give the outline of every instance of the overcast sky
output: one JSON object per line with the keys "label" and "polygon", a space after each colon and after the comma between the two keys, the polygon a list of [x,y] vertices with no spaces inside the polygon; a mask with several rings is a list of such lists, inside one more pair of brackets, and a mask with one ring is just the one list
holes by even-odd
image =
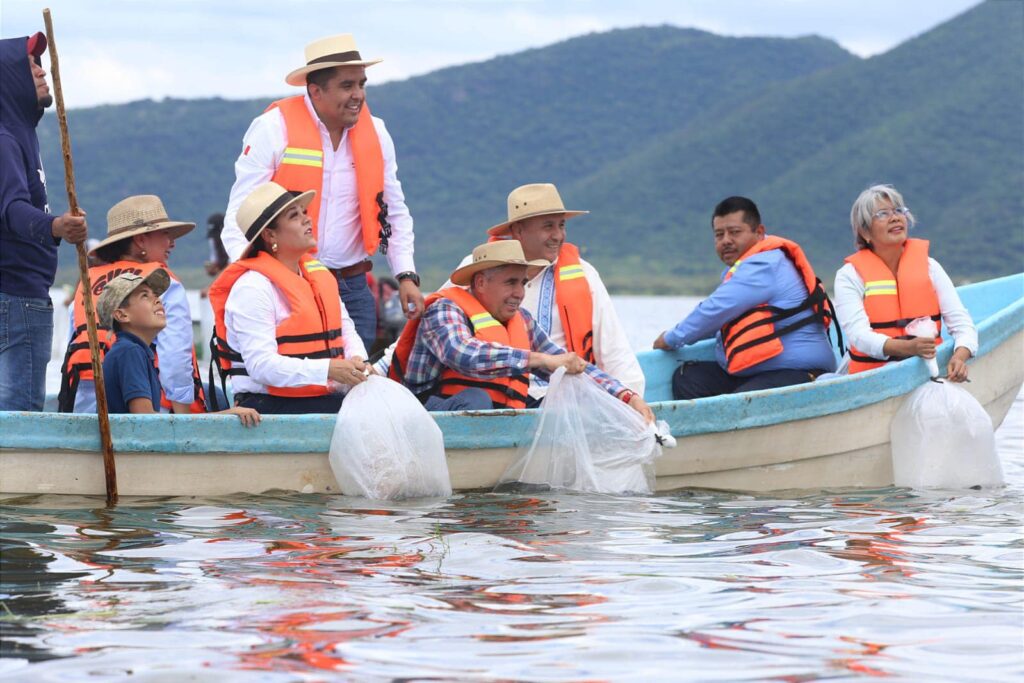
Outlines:
{"label": "overcast sky", "polygon": [[303,48],[309,41],[336,33],[353,33],[363,56],[385,58],[368,73],[373,83],[405,78],[441,68],[546,45],[574,36],[621,27],[668,24],[735,36],[796,36],[816,34],[835,40],[851,52],[866,57],[883,52],[979,3],[975,0],[279,0],[0,0],[0,36],[7,38],[43,30],[42,8],[51,7],[61,63],[65,102],[69,108],[169,96],[187,98],[215,96],[245,98],[278,95],[291,90],[282,80],[287,72],[304,64]]}

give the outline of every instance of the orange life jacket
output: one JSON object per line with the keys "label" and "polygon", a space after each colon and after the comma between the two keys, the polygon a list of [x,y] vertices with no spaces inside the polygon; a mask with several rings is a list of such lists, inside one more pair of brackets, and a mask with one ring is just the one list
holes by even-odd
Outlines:
{"label": "orange life jacket", "polygon": [[[305,256],[300,263],[301,275],[291,271],[280,262],[265,252],[259,252],[256,256],[237,261],[224,270],[210,286],[209,298],[214,314],[215,329],[210,343],[211,353],[210,377],[212,383],[214,362],[218,365],[222,386],[229,375],[248,375],[242,356],[228,345],[224,314],[228,295],[240,276],[251,270],[266,276],[285,295],[291,314],[276,327],[276,336],[279,355],[297,358],[333,358],[345,356],[342,334],[342,311],[336,280],[327,267],[314,258]],[[288,387],[267,386],[267,392],[273,395],[287,397],[305,397],[326,395],[329,390],[325,384]]]}
{"label": "orange life jacket", "polygon": [[[323,167],[324,153],[318,124],[310,114],[303,96],[295,96],[273,102],[266,110],[278,108],[284,119],[287,137],[286,149],[271,180],[292,191],[316,190],[316,195],[307,208],[316,236],[318,229],[318,220],[323,194]],[[347,131],[356,173],[356,183],[363,242],[367,254],[372,255],[380,247],[381,253],[386,254],[392,227],[387,220],[388,207],[384,201],[384,161],[379,139],[368,106],[364,101],[357,123]]]}
{"label": "orange life jacket", "polygon": [[[847,257],[845,261],[852,264],[865,284],[864,306],[872,329],[895,339],[910,339],[903,328],[913,320],[920,317],[929,317],[938,323],[942,322],[938,298],[928,272],[928,240],[910,238],[906,240],[898,263],[896,276],[872,250],[865,248]],[[851,374],[881,366],[890,361],[867,356],[851,346],[849,372]],[[941,344],[941,337],[936,337],[936,344]]]}
{"label": "orange life jacket", "polygon": [[555,268],[555,299],[562,326],[565,333],[567,350],[574,352],[588,363],[595,363],[593,347],[593,303],[590,288],[580,261],[578,247],[565,241],[560,249]]}
{"label": "orange life jacket", "polygon": [[[82,286],[80,282],[74,296],[74,318],[76,325],[62,367],[61,387],[58,397],[58,411],[72,413],[78,386],[82,380],[95,381],[92,369]],[[88,269],[94,303],[110,281],[124,273],[132,273],[146,278],[157,269],[163,268],[173,280],[178,280],[167,266],[158,262],[141,263],[123,260],[108,264],[102,264]],[[192,376],[194,387],[194,399],[190,407],[192,414],[205,412],[205,394],[199,372],[197,358],[192,348]],[[116,339],[112,331],[97,320],[97,337],[101,362]],[[161,405],[166,408],[172,407],[161,389]]]}
{"label": "orange life jacket", "polygon": [[[726,273],[722,282],[727,282],[746,259],[756,254],[778,249],[794,264],[808,291],[808,297],[799,305],[786,309],[763,304],[750,309],[722,327],[721,333],[727,364],[727,372],[734,374],[759,364],[782,353],[784,349],[781,337],[809,324],[822,324],[827,330],[834,317],[834,311],[821,283],[799,245],[793,241],[768,234],[742,255]],[[809,309],[814,313],[777,329],[776,324]]]}
{"label": "orange life jacket", "polygon": [[[531,348],[525,321],[519,311],[505,325],[496,320],[470,292],[459,287],[451,287],[429,295],[425,302],[425,310],[442,298],[452,301],[466,314],[475,337],[480,340],[527,350]],[[482,388],[487,392],[496,408],[525,408],[529,383],[529,373],[484,379],[464,375],[446,366],[441,373],[437,391],[442,396],[452,396],[467,388],[474,387]],[[388,372],[390,378],[401,383],[404,379],[405,370],[416,339],[421,318],[407,322],[400,336]]]}

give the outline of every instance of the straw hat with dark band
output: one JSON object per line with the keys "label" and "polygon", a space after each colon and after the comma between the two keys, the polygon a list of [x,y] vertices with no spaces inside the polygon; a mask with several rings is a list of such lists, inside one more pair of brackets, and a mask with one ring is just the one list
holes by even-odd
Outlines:
{"label": "straw hat with dark band", "polygon": [[507,265],[517,265],[531,267],[545,267],[550,265],[549,261],[542,259],[527,261],[520,242],[516,240],[504,240],[482,244],[476,247],[472,253],[472,262],[454,271],[450,278],[452,283],[462,286],[466,286],[470,284],[475,273],[491,268]]}
{"label": "straw hat with dark band", "polygon": [[379,63],[381,59],[364,60],[356,47],[354,37],[350,34],[341,34],[320,39],[306,46],[305,51],[306,65],[292,71],[286,78],[286,84],[294,86],[305,86],[307,74],[314,71],[339,66],[368,66]]}
{"label": "straw hat with dark band", "polygon": [[540,215],[563,214],[566,219],[589,213],[588,211],[572,211],[566,210],[555,185],[548,183],[524,185],[516,188],[508,196],[508,221],[491,227],[487,232],[492,236],[508,236],[511,223]]}
{"label": "straw hat with dark band", "polygon": [[257,187],[248,195],[239,208],[237,215],[238,226],[244,233],[248,243],[240,258],[251,256],[252,247],[262,231],[271,225],[278,215],[294,204],[299,204],[304,210],[316,195],[315,191],[311,190],[301,193],[289,191],[275,182],[267,182]]}
{"label": "straw hat with dark band", "polygon": [[154,195],[138,195],[129,197],[114,205],[107,213],[108,236],[90,251],[141,234],[167,229],[173,239],[177,239],[194,229],[195,223],[170,220],[160,198]]}

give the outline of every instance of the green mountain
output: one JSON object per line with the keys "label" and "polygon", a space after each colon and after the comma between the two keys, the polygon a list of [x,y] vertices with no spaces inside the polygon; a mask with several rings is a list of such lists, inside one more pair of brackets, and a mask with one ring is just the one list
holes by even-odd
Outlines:
{"label": "green mountain", "polygon": [[[955,277],[982,277],[1019,270],[1024,249],[1024,126],[1024,62],[1020,38],[1024,31],[1024,5],[991,1],[883,55],[862,61],[825,39],[726,38],[699,31],[662,26],[591,34],[546,47],[372,87],[368,98],[374,113],[384,118],[396,142],[402,182],[416,222],[418,265],[433,286],[504,216],[506,193],[519,183],[557,182],[568,207],[591,209],[592,215],[570,222],[570,232],[615,290],[678,292],[708,282],[719,270],[710,244],[709,213],[716,201],[729,194],[747,194],[760,204],[768,226],[803,243],[826,281],[850,249],[849,207],[858,192],[871,182],[891,182],[901,189],[919,219],[919,234],[934,239],[934,252]],[[147,101],[72,111],[70,121],[80,203],[89,211],[94,233],[105,232],[105,210],[129,193],[160,193],[171,214],[204,223],[207,214],[223,209],[233,179],[232,166],[248,123],[267,105],[271,98],[256,101],[192,100]],[[54,209],[64,204],[54,117],[47,115],[40,133]],[[181,275],[206,259],[207,248],[201,228],[178,243],[171,265]],[[61,263],[74,266],[69,248]]]}

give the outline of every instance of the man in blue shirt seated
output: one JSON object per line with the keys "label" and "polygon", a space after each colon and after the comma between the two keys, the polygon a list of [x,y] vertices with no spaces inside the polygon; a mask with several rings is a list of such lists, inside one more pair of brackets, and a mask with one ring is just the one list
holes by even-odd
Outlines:
{"label": "man in blue shirt seated", "polygon": [[836,358],[826,332],[832,320],[831,305],[803,252],[795,242],[767,234],[755,203],[744,197],[729,197],[718,204],[711,217],[716,253],[729,268],[723,273],[721,285],[678,325],[660,335],[654,343],[655,349],[670,350],[715,336],[717,362],[686,362],[672,377],[673,396],[677,399],[690,399],[792,385],[811,381],[819,374],[836,370]]}
{"label": "man in blue shirt seated", "polygon": [[[167,324],[163,305],[159,298],[170,286],[170,278],[166,270],[158,268],[145,278],[138,274],[126,272],[109,281],[97,301],[96,308],[100,323],[115,332],[116,340],[103,360],[103,372],[109,413],[155,414],[160,405],[161,389],[153,343],[156,336]],[[260,422],[259,412],[249,408],[234,407],[221,413],[238,415],[244,425],[253,426]]]}

